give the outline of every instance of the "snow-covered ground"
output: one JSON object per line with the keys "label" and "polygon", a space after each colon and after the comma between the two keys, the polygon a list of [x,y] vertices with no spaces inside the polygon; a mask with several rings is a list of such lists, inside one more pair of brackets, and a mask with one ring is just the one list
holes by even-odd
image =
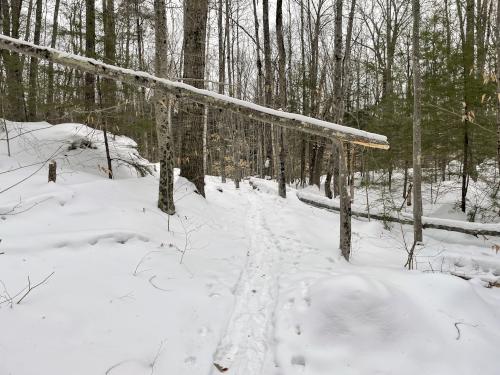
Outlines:
{"label": "snow-covered ground", "polygon": [[[149,166],[153,174],[142,177],[125,162],[113,164],[115,180],[108,180],[101,132],[78,124],[57,125],[8,123],[12,155],[9,159],[5,141],[0,141],[0,346],[0,374],[26,375],[37,374],[160,374],[191,375],[220,373],[214,362],[228,374],[250,375],[337,374],[499,374],[498,349],[500,342],[500,288],[486,288],[479,279],[467,281],[440,271],[449,271],[450,258],[458,269],[463,261],[469,274],[477,260],[477,270],[493,273],[500,269],[500,255],[491,249],[491,244],[500,241],[435,230],[426,231],[423,247],[419,249],[418,270],[408,271],[402,267],[406,260],[403,233],[408,237],[412,228],[394,227],[387,231],[380,222],[353,220],[353,248],[351,264],[343,261],[338,252],[338,214],[302,204],[291,187],[286,201],[278,197],[273,181],[258,181],[256,190],[246,180],[237,191],[231,183],[221,184],[218,178],[207,177],[206,200],[193,192],[192,184],[179,177],[175,182],[176,215],[169,219],[156,208],[158,179],[153,168],[135,152],[134,142],[124,137],[111,138],[112,157]],[[57,183],[47,183],[47,164],[48,159],[57,159],[58,173]],[[20,303],[29,281],[32,287],[51,275],[46,282],[32,290]],[[92,148],[80,148],[81,139],[91,140]]]}

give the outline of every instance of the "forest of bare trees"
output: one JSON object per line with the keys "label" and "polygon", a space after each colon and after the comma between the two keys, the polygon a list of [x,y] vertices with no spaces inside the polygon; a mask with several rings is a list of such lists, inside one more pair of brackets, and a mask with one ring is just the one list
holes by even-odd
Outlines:
{"label": "forest of bare trees", "polygon": [[0,0],[0,374],[228,374],[232,375],[353,374],[499,374],[500,301],[500,0]]}
{"label": "forest of bare trees", "polygon": [[[404,195],[412,179],[420,179],[420,167],[427,171],[424,178],[460,180],[462,193],[461,210],[466,212],[468,180],[477,178],[476,167],[488,159],[496,159],[500,170],[500,134],[498,66],[500,55],[498,36],[498,4],[491,0],[444,1],[421,4],[415,0],[350,0],[285,0],[269,1],[213,0],[197,1],[163,0],[147,1],[91,0],[1,0],[1,28],[4,35],[84,56],[122,67],[143,71],[269,107],[387,135],[392,149],[382,153],[259,122],[218,109],[173,99],[164,92],[112,81],[56,64],[2,50],[0,85],[3,117],[20,121],[82,121],[106,131],[128,135],[138,141],[143,155],[170,168],[180,166],[182,175],[194,182],[200,194],[204,195],[204,173],[233,178],[235,182],[248,175],[270,176],[279,182],[279,195],[286,197],[286,183],[320,185],[320,177],[326,174],[325,193],[327,197],[349,194],[350,175],[361,170],[365,184],[370,182],[370,171],[383,169],[390,190],[393,170],[405,170]],[[452,175],[446,166],[452,161],[460,162],[460,175]],[[173,202],[161,202],[164,211],[173,211]],[[418,204],[419,184],[412,186]],[[172,184],[164,175],[160,186]]]}

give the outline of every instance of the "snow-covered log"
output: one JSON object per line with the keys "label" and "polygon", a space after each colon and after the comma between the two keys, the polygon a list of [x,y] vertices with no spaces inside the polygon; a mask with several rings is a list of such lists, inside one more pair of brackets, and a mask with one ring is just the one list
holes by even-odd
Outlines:
{"label": "snow-covered log", "polygon": [[384,136],[337,124],[297,114],[290,113],[261,106],[252,103],[202,89],[199,89],[184,83],[156,77],[148,73],[122,68],[116,66],[105,64],[99,61],[60,51],[52,48],[35,45],[31,43],[8,37],[0,34],[0,48],[48,61],[118,81],[149,88],[160,88],[179,99],[187,99],[195,102],[240,114],[252,119],[294,130],[305,132],[310,134],[352,143],[372,148],[388,149],[389,145],[386,137]]}
{"label": "snow-covered log", "polygon": [[[489,224],[469,222],[429,217],[422,216],[423,229],[438,229],[463,233],[476,236],[481,235],[497,236],[500,237],[500,224]],[[312,206],[338,212],[340,211],[340,207],[339,203],[324,197],[314,197],[310,194],[305,194],[298,191],[297,196],[300,201]],[[352,216],[359,217],[369,218],[382,221],[393,222],[409,225],[413,225],[413,219],[401,213],[400,217],[392,216],[386,214],[374,213],[369,214],[365,211],[351,209]]]}

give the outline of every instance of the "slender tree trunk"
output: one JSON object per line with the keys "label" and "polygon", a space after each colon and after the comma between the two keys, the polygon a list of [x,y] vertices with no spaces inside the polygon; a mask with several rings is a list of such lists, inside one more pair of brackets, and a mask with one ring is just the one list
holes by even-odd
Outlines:
{"label": "slender tree trunk", "polygon": [[336,147],[333,143],[332,146],[331,154],[328,160],[327,172],[325,182],[325,196],[330,199],[334,198],[333,197],[333,193],[331,188],[332,182],[333,173],[334,155],[334,148],[337,148]]}
{"label": "slender tree trunk", "polygon": [[[109,64],[116,65],[116,36],[115,25],[114,4],[114,0],[102,0],[103,14],[104,44],[104,62]],[[105,78],[100,81],[101,85],[101,94],[103,98],[101,102],[105,109],[116,105],[116,81]],[[103,110],[102,116],[105,139],[107,145],[107,131],[109,119],[109,115]],[[109,156],[108,161],[109,179],[113,178],[112,166]],[[109,155],[109,148],[107,148],[108,152]]]}
{"label": "slender tree trunk", "polygon": [[422,207],[421,184],[421,94],[422,88],[420,68],[420,0],[412,0],[413,26],[413,34],[412,38],[413,50],[412,56],[413,64],[414,98],[413,119],[413,199],[414,241],[421,242],[423,238],[422,235]]}
{"label": "slender tree trunk", "polygon": [[[224,81],[225,83],[225,42],[223,22],[223,4],[222,0],[218,0],[218,82],[219,80],[218,89],[218,94],[224,94],[225,92]],[[222,183],[226,183],[226,171],[225,160],[226,152],[224,124],[222,121],[220,114],[219,115],[218,127],[220,150],[220,159],[221,177]]]}
{"label": "slender tree trunk", "polygon": [[464,127],[463,150],[462,190],[461,193],[461,209],[465,214],[466,208],[466,200],[470,167],[469,152],[470,154],[469,135],[469,123],[473,116],[472,99],[472,81],[474,77],[473,69],[474,65],[474,0],[466,0],[466,25],[465,38],[463,46],[464,76]]}
{"label": "slender tree trunk", "polygon": [[351,200],[349,196],[349,191],[347,187],[348,172],[347,163],[347,157],[348,153],[347,149],[348,145],[340,142],[339,150],[340,156],[339,160],[340,190],[340,242],[339,247],[343,256],[346,260],[350,260],[351,246]]}
{"label": "slender tree trunk", "polygon": [[[103,62],[114,65],[116,64],[116,36],[115,23],[114,4],[114,0],[102,0],[103,14],[104,43],[104,57]],[[103,79],[103,90],[105,107],[110,107],[116,105],[116,81],[108,79]]]}
{"label": "slender tree trunk", "polygon": [[[95,45],[96,41],[95,20],[95,0],[85,0],[86,6],[85,52],[85,56],[89,58],[95,58]],[[90,111],[93,109],[95,102],[95,75],[87,73],[85,76],[85,107],[86,111]]]}
{"label": "slender tree trunk", "polygon": [[[172,216],[175,212],[175,208],[173,198],[174,167],[173,159],[174,161],[172,140],[171,117],[172,100],[168,96],[163,90],[158,89],[154,91],[156,99],[155,104],[156,128],[159,151],[160,167],[160,174],[158,204],[159,209]],[[155,71],[157,76],[162,77],[167,77],[168,73],[167,46],[166,13],[164,0],[154,0],[155,20]]]}
{"label": "slender tree trunk", "polygon": [[496,97],[497,107],[496,119],[497,131],[497,156],[498,174],[500,179],[500,0],[497,0],[496,30],[496,75],[497,79],[496,84],[497,99]]}
{"label": "slender tree trunk", "polygon": [[[287,103],[286,78],[286,58],[283,34],[282,0],[277,0],[276,21],[276,28],[279,59],[279,67],[278,71],[279,81],[279,100],[281,109],[286,111]],[[280,197],[286,198],[286,192],[285,157],[284,134],[284,129],[278,127],[277,132],[278,132],[279,154],[279,168],[278,189]]]}
{"label": "slender tree trunk", "polygon": [[[28,117],[30,121],[36,120],[37,114],[37,96],[38,90],[37,86],[38,64],[38,59],[32,57],[30,60],[29,77],[28,105]],[[34,44],[39,45],[40,43],[43,4],[42,0],[36,0],[35,23],[34,34],[34,38],[33,40]]]}
{"label": "slender tree trunk", "polygon": [[[20,56],[16,53],[3,50],[1,52],[6,73],[7,95],[8,106],[6,112],[8,117],[14,120],[21,121],[25,121],[27,117],[24,98],[24,91],[22,81],[22,64]],[[2,4],[2,30],[4,35],[19,39],[20,19],[22,0],[11,0],[10,6],[8,0],[0,0]]]}
{"label": "slender tree trunk", "polygon": [[403,188],[403,192],[402,197],[406,199],[408,180],[408,164],[409,164],[407,160],[405,160],[404,165],[404,175]]}
{"label": "slender tree trunk", "polygon": [[[51,61],[48,67],[47,100],[47,107],[46,114],[49,120],[53,117],[54,111],[53,107],[54,101],[54,65]],[[55,48],[58,34],[58,19],[60,3],[60,0],[55,0],[54,11],[52,27],[51,44],[50,43],[51,48]]]}
{"label": "slender tree trunk", "polygon": [[306,155],[307,143],[302,134],[301,137],[302,138],[300,142],[301,146],[301,150],[300,171],[300,181],[301,187],[304,187],[306,183],[305,173],[306,163]]}
{"label": "slender tree trunk", "polygon": [[[262,105],[262,86],[264,79],[262,70],[261,49],[259,31],[259,22],[257,12],[257,7],[256,0],[253,0],[253,9],[254,21],[255,33],[256,47],[257,80],[257,87],[256,91],[257,97],[257,102]],[[264,133],[265,127],[260,123],[257,128],[257,162],[258,166],[257,169],[261,177],[264,177],[264,154],[265,156],[264,147]]]}
{"label": "slender tree trunk", "polygon": [[271,50],[270,36],[269,25],[269,9],[268,0],[262,0],[263,8],[263,22],[264,44],[264,55],[265,77],[264,87],[265,95],[265,105],[271,108],[272,104],[272,86],[273,88],[272,79]]}

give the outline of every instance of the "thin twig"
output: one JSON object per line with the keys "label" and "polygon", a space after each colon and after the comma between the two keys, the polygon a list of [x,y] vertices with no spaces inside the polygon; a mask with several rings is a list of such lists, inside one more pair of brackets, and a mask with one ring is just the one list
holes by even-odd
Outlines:
{"label": "thin twig", "polygon": [[31,282],[29,276],[28,277],[28,289],[24,295],[17,301],[17,304],[21,304],[20,303],[32,290],[48,281],[48,279],[56,272],[53,272],[50,274],[37,284],[33,286],[31,286]]}
{"label": "thin twig", "polygon": [[477,327],[478,326],[477,324],[475,325],[462,322],[455,322],[454,325],[457,331],[457,335],[456,340],[459,340],[461,336],[461,332],[458,326],[458,325],[462,324],[463,325],[468,325],[473,327]]}

